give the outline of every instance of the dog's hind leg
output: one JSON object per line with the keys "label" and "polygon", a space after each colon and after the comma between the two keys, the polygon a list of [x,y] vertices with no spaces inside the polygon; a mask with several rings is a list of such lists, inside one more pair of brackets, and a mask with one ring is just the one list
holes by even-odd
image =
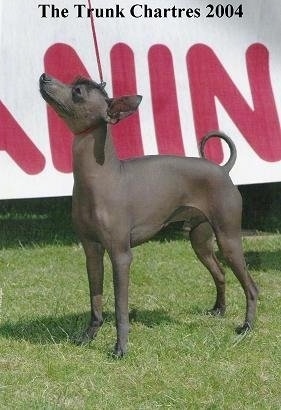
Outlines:
{"label": "dog's hind leg", "polygon": [[197,256],[204,266],[208,269],[212,276],[216,287],[216,300],[214,305],[212,309],[208,310],[208,313],[215,315],[223,315],[226,307],[225,302],[225,276],[224,272],[220,266],[215,254],[214,249],[214,236],[212,228],[208,222],[205,222],[200,224],[191,230],[190,234],[190,238],[191,244]]}
{"label": "dog's hind leg", "polygon": [[258,288],[248,272],[247,269],[242,247],[242,242],[240,232],[235,233],[231,230],[231,234],[223,232],[216,232],[217,241],[220,249],[226,261],[239,281],[244,291],[246,298],[246,311],[244,324],[236,329],[236,333],[244,333],[252,329],[253,323],[255,317],[258,293]]}

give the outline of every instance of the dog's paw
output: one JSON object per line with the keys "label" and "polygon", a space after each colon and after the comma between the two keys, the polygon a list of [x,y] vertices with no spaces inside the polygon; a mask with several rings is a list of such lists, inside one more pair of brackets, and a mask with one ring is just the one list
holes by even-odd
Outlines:
{"label": "dog's paw", "polygon": [[124,357],[127,353],[127,349],[126,348],[122,348],[116,344],[112,353],[112,357],[115,359],[120,359]]}
{"label": "dog's paw", "polygon": [[87,345],[95,338],[97,334],[100,327],[101,326],[89,326],[85,332],[81,335],[77,337],[74,341],[75,344],[80,346]]}
{"label": "dog's paw", "polygon": [[226,308],[224,307],[215,307],[206,311],[207,315],[216,316],[224,316]]}
{"label": "dog's paw", "polygon": [[245,322],[242,326],[238,326],[236,329],[236,333],[241,335],[249,333],[252,329],[251,324],[249,322]]}
{"label": "dog's paw", "polygon": [[78,346],[84,346],[89,344],[92,340],[92,339],[87,333],[83,333],[83,334],[73,339],[73,343]]}

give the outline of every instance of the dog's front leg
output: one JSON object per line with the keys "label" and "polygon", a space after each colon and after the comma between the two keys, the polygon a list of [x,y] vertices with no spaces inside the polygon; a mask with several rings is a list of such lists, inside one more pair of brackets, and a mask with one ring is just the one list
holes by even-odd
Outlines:
{"label": "dog's front leg", "polygon": [[86,343],[95,337],[97,333],[103,322],[102,311],[103,280],[104,278],[104,267],[103,263],[104,249],[101,244],[93,242],[83,241],[83,245],[86,257],[86,262],[89,285],[90,294],[91,314],[90,322],[88,327],[81,341],[82,343]]}
{"label": "dog's front leg", "polygon": [[110,255],[112,263],[113,269],[114,294],[115,296],[115,312],[117,336],[117,340],[114,351],[114,355],[117,357],[122,357],[127,352],[127,348],[129,328],[128,296],[129,280],[129,272],[132,259],[131,249],[124,251],[115,251]]}

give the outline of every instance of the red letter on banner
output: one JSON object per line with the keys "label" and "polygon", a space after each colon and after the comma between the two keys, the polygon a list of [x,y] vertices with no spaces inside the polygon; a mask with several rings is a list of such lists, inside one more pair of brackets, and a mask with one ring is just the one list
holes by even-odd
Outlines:
{"label": "red letter on banner", "polygon": [[150,48],[148,57],[149,63],[150,79],[152,99],[156,136],[159,154],[165,154],[184,155],[184,150],[181,131],[175,80],[172,57],[170,51],[166,46],[160,45],[156,45]]}
{"label": "red letter on banner", "polygon": [[45,158],[25,133],[1,101],[0,102],[0,150],[6,151],[10,157],[14,160],[21,169],[28,174],[32,175],[40,173],[45,168]]}
{"label": "red letter on banner", "polygon": [[[134,57],[132,50],[127,45],[122,43],[118,43],[112,48],[110,56],[111,58],[112,83],[114,96],[119,96],[127,94],[137,94]],[[139,115],[138,112],[127,119],[112,127],[112,133],[118,156],[122,159],[139,156],[143,156],[143,149],[141,136]]]}
{"label": "red letter on banner", "polygon": [[[65,44],[53,44],[47,51],[44,58],[45,70],[47,73],[65,83],[70,83],[78,76],[90,78],[84,66],[73,48]],[[51,150],[54,167],[61,172],[68,173],[72,172],[72,147],[73,135],[62,120],[58,116],[51,107],[47,106],[47,108]]]}
{"label": "red letter on banner", "polygon": [[[268,51],[262,44],[253,44],[247,51],[246,57],[248,74],[253,101],[254,110],[250,107],[234,84],[226,71],[211,49],[204,45],[195,45],[189,51],[187,57],[187,64],[189,76],[196,134],[198,139],[208,132],[219,128],[215,103],[215,97],[219,100],[241,133],[259,156],[266,161],[279,161],[281,157],[281,135],[279,121],[270,80]],[[222,153],[220,143],[213,140],[207,148],[207,156],[218,162],[222,162]]]}

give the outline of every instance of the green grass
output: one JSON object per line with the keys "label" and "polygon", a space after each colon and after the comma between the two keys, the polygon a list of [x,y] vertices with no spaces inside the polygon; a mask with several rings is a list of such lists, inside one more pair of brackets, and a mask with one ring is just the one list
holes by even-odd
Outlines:
{"label": "green grass", "polygon": [[215,292],[211,277],[195,257],[189,243],[175,235],[175,239],[152,241],[135,249],[130,282],[131,329],[128,356],[121,360],[112,359],[111,354],[115,339],[112,276],[108,257],[105,266],[106,270],[104,304],[105,322],[96,340],[88,346],[78,348],[72,341],[84,328],[89,318],[88,288],[83,251],[77,242],[68,222],[69,213],[50,216],[48,209],[36,214],[27,211],[0,214],[0,287],[2,291],[0,301],[0,409],[233,409],[279,409],[281,405],[281,328],[280,323],[281,301],[281,235],[244,238],[246,259],[251,272],[260,287],[260,295],[257,318],[253,332],[244,338],[235,335],[234,328],[244,320],[244,299],[242,290],[231,272],[226,268],[228,309],[224,319],[205,316],[203,312],[214,304]]}

